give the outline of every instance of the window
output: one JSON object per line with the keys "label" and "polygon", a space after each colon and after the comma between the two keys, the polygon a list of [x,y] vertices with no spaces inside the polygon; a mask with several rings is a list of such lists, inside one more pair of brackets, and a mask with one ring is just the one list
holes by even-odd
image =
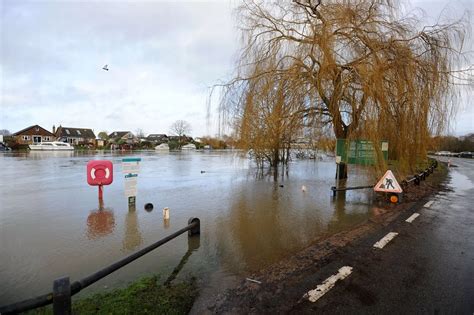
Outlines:
{"label": "window", "polygon": [[68,135],[70,135],[70,133],[69,129],[65,129],[65,130]]}
{"label": "window", "polygon": [[30,140],[30,136],[24,135],[23,137],[22,135],[22,140],[26,141]]}
{"label": "window", "polygon": [[48,136],[46,136],[42,138],[44,139],[42,140],[46,141],[50,141],[50,137]]}
{"label": "window", "polygon": [[80,130],[76,130],[78,135],[82,135],[81,134]]}

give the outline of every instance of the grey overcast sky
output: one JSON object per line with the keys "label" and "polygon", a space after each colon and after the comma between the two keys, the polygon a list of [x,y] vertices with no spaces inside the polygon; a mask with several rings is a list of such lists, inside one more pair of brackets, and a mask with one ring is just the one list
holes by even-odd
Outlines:
{"label": "grey overcast sky", "polygon": [[[90,128],[96,131],[135,130],[140,128],[146,133],[168,133],[170,125],[179,118],[191,122],[193,136],[214,135],[217,129],[214,121],[206,122],[206,102],[210,86],[231,76],[240,38],[233,9],[239,1],[84,1],[66,0],[44,1],[0,0],[0,110],[0,128],[14,132],[31,125],[38,124],[50,130],[53,125]],[[429,23],[442,12],[453,18],[459,17],[465,10],[473,10],[473,1],[412,1],[406,8],[421,7],[426,13]],[[473,95],[466,92],[461,101],[462,107],[452,125],[452,132],[457,135],[474,132],[474,109],[470,102]],[[101,70],[106,63],[110,71]]]}

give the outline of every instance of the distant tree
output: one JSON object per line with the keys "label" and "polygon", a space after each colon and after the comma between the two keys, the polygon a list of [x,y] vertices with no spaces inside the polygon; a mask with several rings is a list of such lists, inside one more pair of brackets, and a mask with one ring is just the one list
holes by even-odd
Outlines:
{"label": "distant tree", "polygon": [[136,137],[140,138],[144,138],[145,136],[144,132],[141,128],[137,128],[135,131],[135,133]]}
{"label": "distant tree", "polygon": [[8,136],[11,135],[10,131],[6,129],[1,129],[0,131],[0,135]]}
{"label": "distant tree", "polygon": [[191,126],[187,121],[181,120],[176,120],[170,127],[170,133],[174,135],[179,137],[179,146],[181,146],[183,141],[183,136],[188,135],[191,131],[192,130]]}
{"label": "distant tree", "polygon": [[435,150],[439,150],[455,152],[474,151],[474,142],[467,137],[462,138],[458,138],[453,136],[445,136],[436,138],[434,142],[435,144],[432,149]]}
{"label": "distant tree", "polygon": [[103,140],[107,140],[109,139],[108,134],[106,131],[101,131],[100,133],[99,131],[98,137]]}

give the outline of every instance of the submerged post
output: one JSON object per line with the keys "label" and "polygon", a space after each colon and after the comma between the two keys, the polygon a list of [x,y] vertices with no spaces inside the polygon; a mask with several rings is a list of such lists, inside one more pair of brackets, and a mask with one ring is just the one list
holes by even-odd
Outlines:
{"label": "submerged post", "polygon": [[99,185],[98,188],[98,196],[99,200],[103,200],[103,185]]}
{"label": "submerged post", "polygon": [[64,277],[55,280],[53,284],[53,313],[56,315],[71,315],[71,289],[69,277]]}

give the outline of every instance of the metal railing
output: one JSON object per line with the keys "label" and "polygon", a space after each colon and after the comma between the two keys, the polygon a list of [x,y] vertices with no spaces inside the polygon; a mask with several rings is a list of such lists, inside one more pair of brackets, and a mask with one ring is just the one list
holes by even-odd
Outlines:
{"label": "metal railing", "polygon": [[49,293],[8,305],[0,306],[0,314],[15,314],[51,304],[53,304],[53,310],[54,314],[71,314],[71,297],[92,284],[130,263],[173,239],[186,232],[191,236],[200,234],[200,220],[197,218],[189,218],[187,226],[164,238],[126,257],[88,276],[80,280],[70,283],[69,277],[64,277],[54,280],[53,285],[53,291]]}
{"label": "metal railing", "polygon": [[369,189],[374,187],[374,185],[369,185],[371,186],[357,186],[349,187],[337,188],[334,186],[331,187],[331,189],[333,193],[333,197],[335,197],[337,192],[342,191],[352,190],[365,189]]}
{"label": "metal railing", "polygon": [[404,179],[401,183],[402,188],[407,188],[408,184],[413,182],[416,185],[420,185],[421,181],[425,180],[428,176],[434,172],[434,169],[436,169],[438,165],[438,161],[433,159],[431,164],[429,167],[422,171],[417,172],[416,174],[412,176],[412,178],[405,180]]}

